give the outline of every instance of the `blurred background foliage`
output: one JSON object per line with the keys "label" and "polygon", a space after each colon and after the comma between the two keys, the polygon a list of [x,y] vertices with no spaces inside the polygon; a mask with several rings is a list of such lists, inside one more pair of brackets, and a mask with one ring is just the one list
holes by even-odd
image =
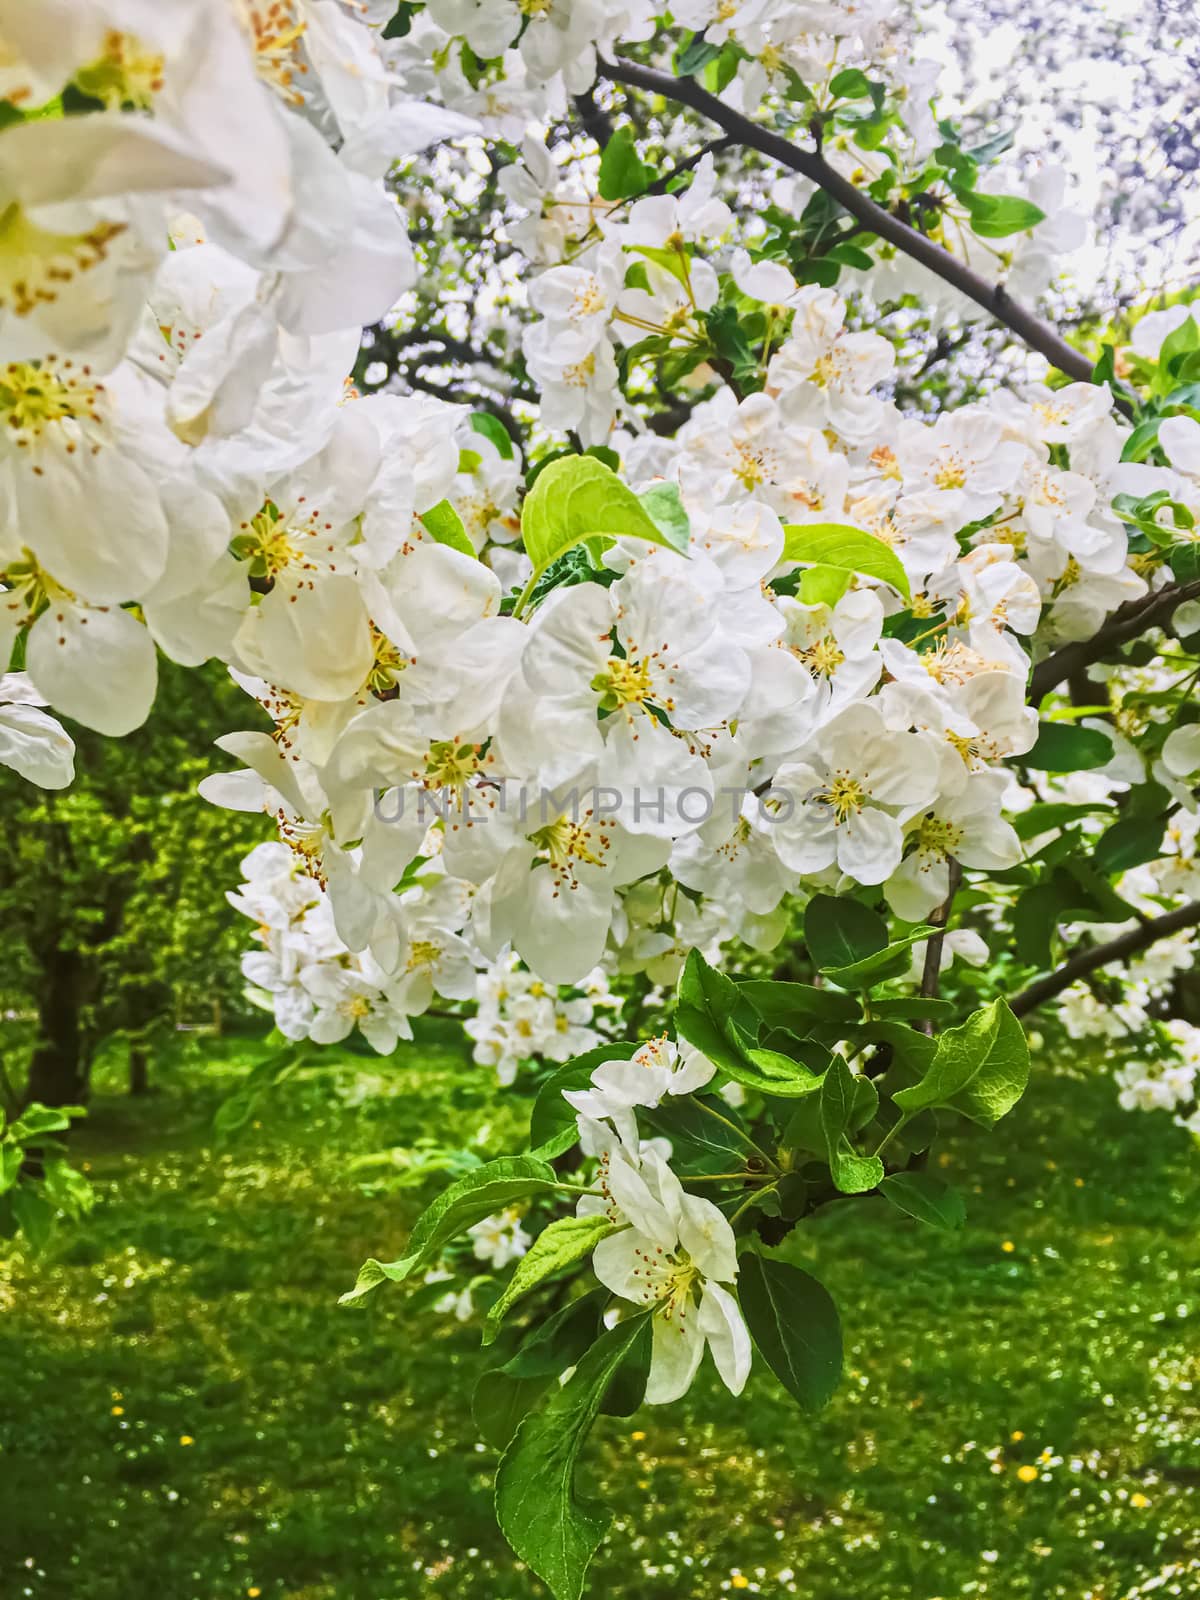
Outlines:
{"label": "blurred background foliage", "polygon": [[154,1042],[172,1036],[178,1026],[248,1019],[238,961],[246,937],[224,894],[238,883],[238,861],[269,829],[265,818],[220,810],[200,800],[195,786],[213,765],[212,740],[245,721],[246,697],[216,664],[197,672],[161,659],[159,692],[149,721],[125,739],[109,739],[67,722],[77,746],[75,783],[62,792],[36,790],[8,767],[0,768],[0,918],[10,934],[0,972],[0,1094],[10,1114],[26,1099],[60,1106],[87,1101],[92,1063],[105,1040],[130,1040],[131,1088],[144,1089]]}
{"label": "blurred background foliage", "polygon": [[[213,1115],[268,1049],[251,1038],[192,1038],[161,1062],[159,1093],[129,1098],[125,1044],[111,1043],[96,1062],[91,1113],[72,1141],[98,1191],[92,1216],[62,1233],[38,1265],[18,1255],[0,1270],[0,1381],[9,1400],[0,1416],[0,1594],[50,1600],[417,1600],[529,1600],[543,1592],[506,1549],[490,1512],[493,1453],[476,1441],[469,1400],[481,1363],[476,1330],[382,1292],[356,1310],[335,1305],[365,1254],[395,1255],[414,1216],[446,1181],[437,1171],[412,1182],[413,1151],[457,1144],[482,1125],[503,1143],[526,1111],[465,1058],[452,1023],[425,1022],[395,1062],[366,1061],[333,1047],[264,1102],[223,1145],[213,1139]],[[1200,1593],[1200,1345],[1195,1330],[1200,1178],[1190,1140],[1166,1120],[1118,1110],[1105,1062],[1074,1059],[1071,1076],[1042,1067],[1019,1111],[990,1136],[964,1125],[943,1163],[968,1200],[967,1226],[954,1236],[919,1228],[885,1206],[831,1206],[803,1231],[800,1259],[825,1279],[846,1310],[847,1377],[828,1409],[813,1419],[784,1404],[763,1370],[735,1402],[706,1369],[684,1403],[602,1425],[593,1481],[618,1508],[618,1529],[597,1560],[593,1592],[620,1600],[701,1600],[730,1593],[878,1600],[1135,1600]]]}

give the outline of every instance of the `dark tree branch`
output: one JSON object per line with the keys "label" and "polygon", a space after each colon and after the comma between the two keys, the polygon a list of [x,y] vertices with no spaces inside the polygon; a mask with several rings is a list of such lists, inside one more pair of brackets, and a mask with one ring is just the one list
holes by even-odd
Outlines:
{"label": "dark tree branch", "polygon": [[1185,928],[1200,923],[1200,901],[1193,901],[1163,916],[1149,920],[1109,941],[1078,953],[1054,973],[1037,980],[1009,1003],[1015,1015],[1023,1016],[1058,995],[1072,983],[1103,967],[1136,954],[1162,939]]}
{"label": "dark tree branch", "polygon": [[[948,891],[945,901],[930,914],[928,922],[939,930],[929,938],[926,947],[920,994],[924,997],[937,998],[940,984],[941,958],[944,945],[946,929],[952,911],[954,899],[962,879],[962,867],[955,858],[949,857],[948,862]],[[933,1022],[927,1019],[922,1025],[922,1031],[931,1035],[933,1031]]]}
{"label": "dark tree branch", "polygon": [[670,184],[677,178],[692,170],[700,164],[707,155],[719,153],[731,147],[734,142],[729,136],[708,142],[692,155],[684,160],[649,184],[645,190],[633,198],[635,200],[666,192]]}
{"label": "dark tree branch", "polygon": [[1092,380],[1092,362],[1032,311],[1012,298],[1004,286],[991,283],[931,239],[887,211],[836,170],[820,154],[800,148],[729,107],[690,78],[678,78],[622,58],[616,62],[599,62],[600,73],[611,82],[657,94],[693,109],[721,127],[731,140],[753,149],[815,183],[869,230],[923,265],[989,313],[1050,362],[1052,366],[1078,382]]}
{"label": "dark tree branch", "polygon": [[1044,696],[1062,682],[1074,676],[1120,647],[1140,637],[1150,628],[1165,623],[1178,605],[1200,596],[1200,579],[1184,584],[1174,584],[1127,602],[1117,608],[1092,637],[1065,645],[1036,666],[1031,676],[1027,700],[1037,706]]}
{"label": "dark tree branch", "polygon": [[596,103],[592,90],[589,89],[573,97],[576,111],[582,128],[603,152],[613,135],[615,130],[607,111]]}

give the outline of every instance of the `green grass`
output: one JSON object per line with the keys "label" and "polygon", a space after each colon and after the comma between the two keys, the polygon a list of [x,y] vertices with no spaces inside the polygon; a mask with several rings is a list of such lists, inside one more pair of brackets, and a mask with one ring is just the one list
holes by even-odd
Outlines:
{"label": "green grass", "polygon": [[[426,1136],[462,1143],[486,1117],[499,1132],[515,1113],[461,1057],[450,1033],[430,1030],[391,1075],[404,1091],[345,1106],[322,1080],[289,1084],[224,1151],[211,1144],[211,1112],[258,1051],[231,1043],[205,1045],[162,1072],[163,1089],[143,1102],[100,1093],[77,1145],[102,1193],[94,1216],[39,1264],[14,1259],[0,1273],[0,1595],[57,1600],[213,1600],[251,1595],[286,1600],[517,1600],[545,1592],[515,1561],[494,1528],[489,1501],[493,1455],[477,1445],[468,1400],[480,1363],[475,1334],[444,1317],[407,1315],[403,1291],[383,1289],[358,1311],[334,1304],[366,1254],[395,1254],[422,1197],[368,1197],[344,1173],[347,1156]],[[969,1195],[968,1226],[952,1238],[922,1230],[877,1203],[834,1206],[806,1229],[799,1248],[839,1298],[847,1330],[847,1378],[820,1418],[801,1416],[759,1365],[741,1402],[705,1373],[684,1404],[603,1423],[593,1444],[594,1480],[616,1503],[617,1524],[593,1571],[591,1594],[628,1600],[689,1600],[737,1591],[820,1600],[1111,1600],[1199,1594],[1200,1370],[1200,1156],[1165,1118],[1120,1113],[1109,1080],[1044,1076],[993,1138],[968,1133],[950,1150],[947,1172]]]}

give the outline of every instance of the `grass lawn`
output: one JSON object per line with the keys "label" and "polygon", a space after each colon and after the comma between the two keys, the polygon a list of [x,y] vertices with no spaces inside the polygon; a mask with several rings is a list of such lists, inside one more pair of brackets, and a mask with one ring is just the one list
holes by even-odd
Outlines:
{"label": "grass lawn", "polygon": [[[0,1267],[0,1588],[4,1600],[410,1600],[431,1595],[504,1600],[545,1594],[508,1552],[490,1516],[491,1453],[476,1442],[468,1401],[480,1364],[475,1333],[444,1317],[406,1315],[404,1292],[384,1287],[360,1310],[335,1306],[366,1254],[395,1256],[421,1197],[369,1197],[345,1173],[346,1158],[424,1136],[462,1143],[485,1118],[499,1131],[514,1112],[433,1025],[396,1068],[406,1092],[345,1105],[322,1081],[291,1084],[227,1148],[214,1150],[210,1117],[258,1047],[216,1040],[160,1071],[161,1091],[142,1101],[100,1092],[76,1145],[102,1195],[91,1220],[36,1265],[17,1258]],[[921,1230],[882,1204],[835,1206],[806,1228],[800,1249],[842,1304],[849,1372],[831,1406],[816,1420],[800,1414],[760,1366],[738,1402],[706,1371],[682,1405],[600,1424],[590,1458],[618,1508],[618,1524],[592,1572],[596,1600],[694,1600],[734,1592],[824,1600],[1109,1600],[1200,1595],[1200,1153],[1165,1118],[1120,1113],[1110,1081],[1043,1077],[993,1138],[963,1133],[945,1173],[968,1193],[968,1225],[954,1237]]]}

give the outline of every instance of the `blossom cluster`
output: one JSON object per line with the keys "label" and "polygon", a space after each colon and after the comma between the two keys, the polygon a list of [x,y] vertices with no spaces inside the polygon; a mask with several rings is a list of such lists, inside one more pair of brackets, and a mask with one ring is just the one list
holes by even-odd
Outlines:
{"label": "blossom cluster", "polygon": [[474,1042],[474,1060],[494,1070],[501,1085],[512,1084],[522,1063],[560,1063],[591,1050],[616,1031],[623,1002],[600,969],[585,976],[579,985],[563,992],[540,981],[512,956],[490,963],[464,935],[470,886],[447,877],[437,857],[423,862],[423,874],[397,897],[405,913],[406,942],[393,971],[385,970],[369,952],[353,953],[338,937],[329,900],[293,849],[275,840],[256,846],[242,862],[243,883],[227,896],[233,906],[256,923],[255,948],[244,954],[241,966],[252,996],[272,1012],[276,1026],[287,1040],[331,1044],[347,1038],[355,1027],[379,1054],[391,1054],[400,1039],[412,1039],[411,1018],[426,1013],[436,994],[469,1007],[462,1013],[465,1032]]}

